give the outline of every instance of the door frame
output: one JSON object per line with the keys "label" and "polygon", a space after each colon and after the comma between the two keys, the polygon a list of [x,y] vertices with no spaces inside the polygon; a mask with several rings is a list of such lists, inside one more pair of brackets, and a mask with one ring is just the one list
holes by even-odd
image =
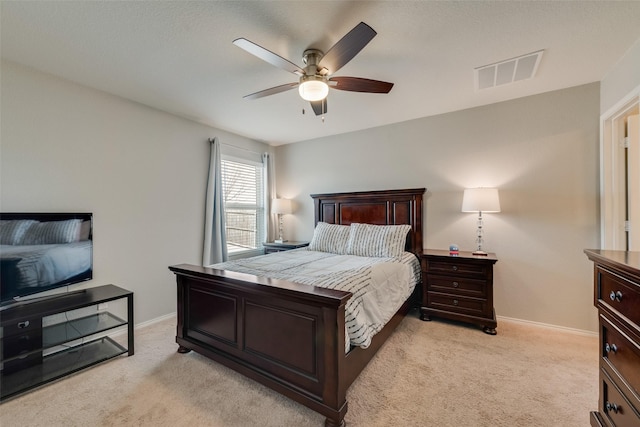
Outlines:
{"label": "door frame", "polygon": [[624,166],[624,149],[622,144],[624,136],[624,122],[627,115],[638,114],[640,107],[640,85],[600,116],[600,197],[601,249],[626,250],[625,213],[625,199]]}

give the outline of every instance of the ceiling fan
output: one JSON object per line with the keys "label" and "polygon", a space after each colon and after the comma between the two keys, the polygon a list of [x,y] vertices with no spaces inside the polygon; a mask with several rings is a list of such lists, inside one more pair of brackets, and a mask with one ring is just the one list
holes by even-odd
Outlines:
{"label": "ceiling fan", "polygon": [[309,101],[316,115],[327,114],[327,96],[330,88],[347,91],[374,93],[387,93],[393,88],[393,83],[356,77],[332,77],[335,73],[357,55],[377,34],[369,25],[362,22],[357,25],[325,53],[317,49],[306,49],[303,54],[303,62],[307,65],[303,68],[282,57],[244,38],[239,38],[233,41],[234,44],[255,56],[277,67],[299,76],[299,81],[285,84],[243,96],[247,99],[256,99],[290,90],[298,87],[300,96],[305,100]]}

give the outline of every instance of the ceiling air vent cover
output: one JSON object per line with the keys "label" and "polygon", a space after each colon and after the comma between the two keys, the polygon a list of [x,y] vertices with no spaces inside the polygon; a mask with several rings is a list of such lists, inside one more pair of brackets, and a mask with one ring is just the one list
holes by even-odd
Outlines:
{"label": "ceiling air vent cover", "polygon": [[476,90],[485,89],[532,78],[535,74],[541,59],[544,49],[536,52],[531,53],[503,61],[475,68],[475,76]]}

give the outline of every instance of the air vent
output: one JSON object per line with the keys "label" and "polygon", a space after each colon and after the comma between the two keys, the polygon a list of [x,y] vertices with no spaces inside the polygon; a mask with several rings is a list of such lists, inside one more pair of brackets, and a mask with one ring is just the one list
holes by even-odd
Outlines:
{"label": "air vent", "polygon": [[541,59],[544,49],[536,52],[531,53],[496,63],[475,68],[475,76],[476,90],[485,89],[497,86],[513,83],[517,81],[529,79],[534,77]]}

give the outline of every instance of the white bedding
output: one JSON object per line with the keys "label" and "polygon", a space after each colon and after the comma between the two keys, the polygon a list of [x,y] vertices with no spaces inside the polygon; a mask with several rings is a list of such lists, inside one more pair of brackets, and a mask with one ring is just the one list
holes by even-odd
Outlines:
{"label": "white bedding", "polygon": [[353,293],[346,306],[346,333],[349,338],[345,344],[345,351],[349,350],[349,344],[366,348],[370,345],[372,337],[386,324],[410,295],[420,279],[420,265],[415,255],[406,251],[400,258],[366,257],[351,255],[340,255],[301,248],[272,254],[211,265],[210,267],[272,278],[281,279],[324,288],[346,291]]}
{"label": "white bedding", "polygon": [[86,272],[91,266],[92,250],[91,241],[81,241],[72,243],[36,245],[0,245],[0,258],[8,260],[18,260],[15,267],[18,273],[17,288],[30,288],[43,287],[58,283],[77,275]]}

